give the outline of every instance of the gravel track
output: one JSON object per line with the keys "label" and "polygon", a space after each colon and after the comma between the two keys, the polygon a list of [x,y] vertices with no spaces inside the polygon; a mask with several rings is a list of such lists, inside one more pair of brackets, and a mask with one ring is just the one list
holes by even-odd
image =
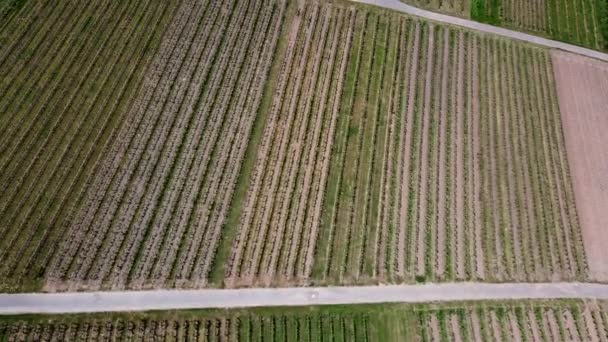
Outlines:
{"label": "gravel track", "polygon": [[299,306],[341,304],[386,303],[394,302],[407,303],[482,300],[557,299],[581,299],[590,298],[608,300],[608,285],[592,283],[496,283],[453,283],[413,285],[343,287],[220,289],[96,292],[0,294],[0,315],[34,313],[69,313],[182,309],[224,308],[271,306]]}

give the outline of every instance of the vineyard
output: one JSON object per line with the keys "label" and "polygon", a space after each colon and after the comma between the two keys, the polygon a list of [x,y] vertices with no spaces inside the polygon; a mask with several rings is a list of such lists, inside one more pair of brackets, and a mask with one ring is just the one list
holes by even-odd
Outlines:
{"label": "vineyard", "polygon": [[0,149],[0,276],[7,287],[45,276],[47,289],[161,286],[177,286],[191,282],[204,287],[261,98],[282,24],[286,4],[281,1],[133,1],[117,2],[101,0],[72,5],[30,1],[2,32],[11,44],[0,55],[2,97],[0,101]]}
{"label": "vineyard", "polygon": [[0,339],[10,341],[42,340],[81,341],[123,341],[146,340],[193,341],[391,341],[606,341],[608,337],[608,316],[605,303],[568,301],[549,302],[517,302],[477,304],[455,303],[439,305],[372,305],[269,309],[263,308],[247,310],[215,311],[199,311],[121,315],[123,314],[84,316],[53,316],[0,319]]}
{"label": "vineyard", "polygon": [[600,50],[608,49],[608,3],[602,0],[471,0],[471,17],[480,21],[539,34],[567,42]]}
{"label": "vineyard", "polygon": [[128,119],[117,134],[83,197],[81,206],[71,223],[66,243],[62,244],[50,266],[47,284],[52,288],[55,281],[95,288],[104,285],[115,287],[161,286],[175,282],[176,286],[184,286],[188,283],[204,286],[214,257],[225,215],[227,211],[256,113],[280,28],[285,4],[281,2],[255,1],[208,2],[186,1],[180,6],[146,77],[127,115]]}
{"label": "vineyard", "polygon": [[281,65],[281,71],[258,152],[258,156],[251,177],[251,183],[244,202],[239,227],[226,270],[227,282],[233,284],[252,284],[254,280],[267,283],[274,277],[280,279],[305,278],[310,274],[319,227],[319,220],[333,140],[343,86],[349,48],[355,23],[355,12],[347,9],[312,5],[293,21],[289,34],[286,56]]}
{"label": "vineyard", "polygon": [[233,244],[224,273],[227,286],[303,284],[339,284],[439,280],[538,281],[585,279],[587,267],[568,169],[549,52],[544,50],[423,22],[386,12],[310,4],[292,24],[286,57],[281,62],[282,70],[249,183],[246,198],[237,207],[241,208],[236,236],[226,240]]}
{"label": "vineyard", "polygon": [[3,22],[0,37],[3,46],[0,56],[0,144],[0,276],[2,285],[24,279],[28,281],[39,279],[64,232],[63,221],[81,192],[85,191],[86,185],[102,155],[102,147],[108,143],[125,118],[128,104],[159,44],[164,28],[175,12],[177,1],[154,2],[150,1],[93,1],[71,4],[67,2],[26,1],[22,10]]}
{"label": "vineyard", "polygon": [[571,279],[585,277],[586,263],[569,175],[549,54],[544,50],[378,12],[357,11],[359,23],[354,33],[340,115],[337,125],[322,213],[318,246],[312,278],[321,282],[340,283],[379,281],[473,279],[497,281]]}
{"label": "vineyard", "polygon": [[605,133],[608,128],[608,117],[605,112],[608,107],[608,64],[570,54],[554,51],[552,56],[560,106],[562,110],[567,147],[571,161],[573,183],[581,222],[585,248],[589,265],[589,278],[600,281],[608,281],[608,248],[608,234],[605,228],[608,224],[608,213],[605,208],[608,201],[608,188],[607,184],[608,154],[604,147],[608,145],[608,137]]}

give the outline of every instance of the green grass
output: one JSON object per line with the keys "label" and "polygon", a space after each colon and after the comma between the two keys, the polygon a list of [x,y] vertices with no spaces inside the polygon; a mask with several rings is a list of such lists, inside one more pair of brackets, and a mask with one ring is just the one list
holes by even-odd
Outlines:
{"label": "green grass", "polygon": [[[489,24],[526,32],[565,42],[598,50],[608,51],[608,0],[545,0],[544,19],[547,23],[545,27],[529,27],[501,15],[501,8],[503,4],[513,0],[471,0],[470,17],[474,20]],[[515,13],[519,16],[530,15],[532,13]]]}

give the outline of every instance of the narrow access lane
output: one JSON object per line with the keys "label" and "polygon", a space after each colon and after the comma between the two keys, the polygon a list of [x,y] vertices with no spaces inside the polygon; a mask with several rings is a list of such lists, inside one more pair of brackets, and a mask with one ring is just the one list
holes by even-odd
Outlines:
{"label": "narrow access lane", "polygon": [[297,306],[343,304],[386,303],[415,303],[483,300],[544,299],[583,299],[587,298],[608,299],[608,285],[591,283],[510,283],[498,284],[476,283],[444,283],[438,284],[312,288],[276,288],[173,290],[62,293],[44,294],[40,293],[24,294],[0,294],[0,314],[75,313],[163,310],[184,309],[235,308],[269,306]]}

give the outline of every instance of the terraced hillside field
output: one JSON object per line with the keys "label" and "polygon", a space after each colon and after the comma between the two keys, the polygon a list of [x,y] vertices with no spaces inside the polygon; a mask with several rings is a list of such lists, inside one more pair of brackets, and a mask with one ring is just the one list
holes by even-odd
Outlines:
{"label": "terraced hillside field", "polygon": [[568,169],[549,53],[542,49],[423,22],[387,12],[330,5],[310,5],[302,13],[303,18],[292,23],[289,52],[282,63],[285,80],[275,89],[273,119],[268,120],[242,210],[239,228],[225,273],[227,285],[239,286],[257,284],[359,283],[391,281],[474,279],[495,281],[585,279],[587,267]]}
{"label": "terraced hillside field", "polygon": [[608,2],[601,0],[471,0],[471,18],[493,24],[530,32],[594,49],[603,50],[608,49]]}
{"label": "terraced hillside field", "polygon": [[102,314],[79,316],[39,316],[0,318],[0,339],[10,341],[40,340],[83,341],[133,341],[138,340],[195,341],[538,341],[605,341],[608,337],[608,317],[605,303],[569,301],[485,303],[450,303],[439,305],[373,305],[267,309],[263,308],[249,310],[162,312],[143,314]]}

